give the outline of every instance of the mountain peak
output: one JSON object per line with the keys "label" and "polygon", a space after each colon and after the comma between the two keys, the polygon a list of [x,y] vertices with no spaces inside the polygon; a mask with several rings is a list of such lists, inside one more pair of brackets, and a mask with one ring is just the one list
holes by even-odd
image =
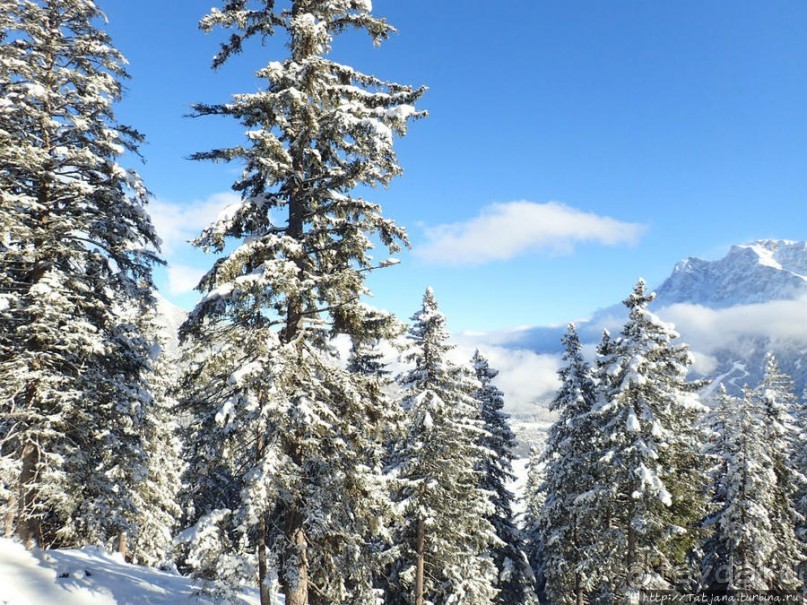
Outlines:
{"label": "mountain peak", "polygon": [[725,308],[741,304],[751,304],[777,300],[793,299],[807,293],[807,242],[783,240],[759,240],[751,243],[733,246],[722,259],[711,261],[691,257],[677,263],[672,274],[657,290],[659,305],[664,306],[679,303],[695,304],[713,308]]}
{"label": "mountain peak", "polygon": [[739,245],[732,248],[743,248],[752,250],[759,258],[759,263],[781,270],[788,271],[803,278],[807,278],[807,242],[784,240],[759,240],[749,244]]}

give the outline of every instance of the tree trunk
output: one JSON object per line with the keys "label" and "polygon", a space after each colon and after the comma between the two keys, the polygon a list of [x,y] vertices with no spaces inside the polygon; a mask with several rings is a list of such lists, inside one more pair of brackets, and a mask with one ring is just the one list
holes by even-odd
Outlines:
{"label": "tree trunk", "polygon": [[270,588],[267,582],[267,571],[266,548],[265,540],[266,534],[266,522],[265,513],[261,513],[259,518],[258,533],[258,563],[259,583],[260,605],[271,605],[271,597]]}
{"label": "tree trunk", "polygon": [[28,442],[23,446],[22,457],[22,467],[19,480],[18,512],[17,519],[17,534],[24,546],[30,550],[38,545],[40,533],[39,520],[34,516],[33,511],[36,499],[36,489],[33,485],[37,477],[37,468],[39,461],[39,450],[35,443]]}
{"label": "tree trunk", "polygon": [[[582,585],[582,576],[579,572],[575,572],[575,601],[576,605],[585,605],[584,591]],[[573,544],[575,549],[579,552],[580,546],[580,542],[578,528],[579,524],[578,513],[574,513],[573,518]]]}
{"label": "tree trunk", "polygon": [[12,538],[15,532],[15,522],[17,515],[17,496],[13,493],[12,493],[7,504],[4,525],[5,525],[4,532],[4,538]]}
{"label": "tree trunk", "polygon": [[[260,605],[271,605],[271,599],[270,588],[267,581],[267,568],[266,537],[267,529],[265,512],[261,512],[259,516],[257,546]],[[259,427],[256,439],[256,464],[259,466],[264,455],[265,444],[263,431]]]}
{"label": "tree trunk", "polygon": [[637,586],[633,586],[633,582],[637,579],[636,558],[636,531],[633,527],[633,515],[631,514],[629,521],[627,540],[626,572],[626,576],[628,579],[628,584],[625,589],[637,588]]}
{"label": "tree trunk", "polygon": [[576,605],[585,605],[585,598],[584,591],[582,587],[582,579],[581,575],[577,572],[575,581]]}
{"label": "tree trunk", "polygon": [[[286,566],[284,582],[285,588],[286,605],[308,605],[309,580],[308,576],[309,566],[307,556],[307,540],[302,523],[302,516],[294,510],[290,515],[287,527],[287,534],[290,544],[286,552]],[[293,570],[287,568],[293,565]]]}
{"label": "tree trunk", "polygon": [[118,536],[118,551],[122,556],[125,561],[128,557],[128,543],[127,536],[125,531],[121,531]]}
{"label": "tree trunk", "polygon": [[425,521],[420,517],[417,526],[416,549],[417,560],[416,564],[415,589],[415,605],[424,605],[425,573]]}
{"label": "tree trunk", "polygon": [[[286,605],[309,605],[309,566],[307,554],[308,543],[303,524],[304,520],[299,511],[299,507],[295,504],[287,514],[285,532],[288,543],[284,558],[283,582]],[[287,235],[302,244],[305,238],[305,201],[302,186],[304,171],[303,145],[299,143],[293,154],[293,172],[300,177],[299,183],[294,185],[289,195],[289,210]],[[287,297],[286,324],[283,333],[283,342],[288,344],[294,341],[302,327],[304,302],[298,293]],[[296,465],[302,466],[303,458],[300,448],[301,435],[293,435],[290,456]],[[297,267],[299,279],[303,279],[306,265],[305,258],[302,254],[293,259]],[[299,10],[298,3],[294,2],[293,12]]]}

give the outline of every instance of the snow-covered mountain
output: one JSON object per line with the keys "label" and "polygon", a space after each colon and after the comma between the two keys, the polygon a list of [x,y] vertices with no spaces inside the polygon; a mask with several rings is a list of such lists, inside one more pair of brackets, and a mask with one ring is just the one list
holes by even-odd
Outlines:
{"label": "snow-covered mountain", "polygon": [[726,257],[716,261],[708,261],[692,257],[679,262],[668,279],[656,289],[657,297],[656,306],[667,306],[678,303],[695,304],[717,309],[782,300],[794,299],[807,294],[807,242],[772,240],[763,240],[749,244],[732,246]]}

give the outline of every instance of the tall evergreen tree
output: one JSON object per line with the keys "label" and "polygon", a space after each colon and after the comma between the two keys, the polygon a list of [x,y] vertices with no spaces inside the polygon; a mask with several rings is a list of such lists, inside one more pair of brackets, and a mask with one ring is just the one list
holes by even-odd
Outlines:
{"label": "tall evergreen tree", "polygon": [[236,95],[229,104],[195,106],[198,116],[223,115],[237,119],[246,129],[246,144],[195,154],[195,159],[244,163],[243,175],[233,186],[243,199],[203,232],[195,243],[222,255],[199,285],[206,295],[190,316],[183,333],[195,339],[197,362],[185,379],[185,405],[194,416],[189,489],[203,496],[190,512],[189,522],[206,524],[210,532],[185,533],[186,538],[215,535],[217,547],[242,573],[256,563],[263,605],[269,602],[267,579],[270,566],[276,567],[287,605],[315,602],[372,602],[377,597],[368,583],[366,534],[376,532],[383,495],[376,489],[383,450],[379,426],[388,416],[376,400],[363,398],[354,374],[344,369],[328,339],[339,333],[366,340],[382,334],[388,323],[369,316],[358,298],[367,293],[365,273],[381,265],[370,256],[374,236],[393,253],[405,239],[404,231],[381,215],[380,207],[353,193],[357,187],[384,185],[401,172],[392,148],[394,134],[404,135],[409,120],[421,116],[412,106],[424,91],[378,79],[327,58],[334,36],[349,29],[364,31],[378,44],[395,31],[387,22],[372,15],[370,2],[351,0],[294,0],[282,6],[272,0],[229,0],[201,20],[206,32],[220,26],[233,32],[213,61],[216,68],[242,50],[248,39],[283,32],[288,36],[289,57],[269,63],[257,73],[265,88],[257,93]]}
{"label": "tall evergreen tree", "polygon": [[534,576],[534,586],[536,594],[541,602],[545,602],[544,596],[545,590],[545,580],[543,572],[543,547],[540,524],[541,512],[546,500],[546,495],[542,488],[544,481],[544,471],[543,452],[533,445],[530,450],[527,468],[527,479],[522,499],[525,509],[522,518],[523,528],[522,532],[525,545],[525,552]]}
{"label": "tall evergreen tree", "polygon": [[488,553],[492,547],[503,547],[489,519],[495,511],[490,501],[493,494],[480,488],[479,464],[484,455],[479,443],[484,434],[479,417],[479,407],[473,396],[480,386],[469,370],[451,363],[447,358],[450,348],[443,314],[439,311],[432,290],[427,289],[422,308],[414,317],[410,335],[412,345],[403,358],[414,366],[400,379],[405,393],[403,404],[409,415],[409,435],[398,457],[398,502],[403,511],[403,524],[396,539],[398,564],[393,581],[398,587],[388,594],[388,602],[445,605],[456,603],[477,605],[494,603],[496,598],[496,565]]}
{"label": "tall evergreen tree", "polygon": [[773,428],[767,419],[771,403],[764,400],[773,396],[769,388],[760,388],[755,391],[745,388],[742,398],[733,398],[723,394],[719,400],[716,414],[722,434],[718,439],[715,451],[719,458],[719,474],[715,483],[715,495],[719,508],[708,524],[714,530],[705,548],[706,579],[710,588],[718,590],[765,590],[786,591],[798,589],[796,569],[801,557],[795,534],[795,512],[789,499],[788,485],[782,483],[780,462],[782,458],[782,440],[768,441],[768,435]]}
{"label": "tall evergreen tree", "polygon": [[680,580],[680,568],[699,537],[697,523],[705,514],[706,469],[701,452],[703,439],[698,421],[704,409],[694,391],[699,385],[686,382],[686,375],[691,359],[686,346],[672,343],[678,336],[671,327],[663,323],[646,308],[654,294],[647,294],[645,284],[641,279],[625,303],[630,313],[620,338],[601,348],[608,354],[599,367],[598,400],[593,413],[594,431],[599,433],[600,450],[596,457],[596,492],[608,497],[597,499],[596,514],[605,521],[593,536],[593,547],[600,564],[604,592],[619,596],[643,587],[668,587]]}
{"label": "tall evergreen tree", "polygon": [[720,517],[726,506],[729,489],[728,481],[729,475],[727,471],[733,446],[732,441],[737,439],[733,432],[736,427],[736,420],[741,402],[729,395],[725,386],[721,384],[711,410],[704,421],[709,432],[704,451],[711,463],[710,477],[711,485],[711,505],[708,510],[708,514],[703,523],[706,533],[702,547],[700,588],[717,591],[723,590],[728,582],[728,562],[727,543],[720,536]]}
{"label": "tall evergreen tree", "polygon": [[587,547],[588,567],[595,572],[587,578],[593,589],[588,600],[593,603],[612,603],[617,597],[618,586],[626,577],[620,557],[615,556],[614,545],[620,543],[624,528],[615,522],[614,509],[616,505],[614,497],[614,485],[609,479],[609,465],[607,455],[608,435],[602,428],[603,417],[597,413],[603,402],[603,394],[610,391],[619,376],[610,374],[611,368],[618,367],[623,337],[614,337],[605,329],[596,350],[597,355],[592,370],[595,387],[595,403],[589,420],[592,432],[592,468],[589,476],[595,480],[590,491],[584,495],[587,511],[600,521],[596,529],[589,534]]}
{"label": "tall evergreen tree", "polygon": [[590,536],[603,521],[591,515],[592,501],[596,496],[596,479],[592,473],[596,470],[597,434],[593,433],[592,411],[595,401],[595,388],[591,370],[582,355],[582,347],[573,324],[569,326],[563,342],[565,348],[564,365],[559,372],[561,386],[550,408],[560,414],[550,430],[543,459],[546,466],[544,483],[541,488],[545,495],[544,503],[539,514],[537,531],[542,549],[542,574],[545,580],[545,594],[551,603],[580,605],[587,601],[587,593],[596,582],[597,560],[591,551]]}
{"label": "tall evergreen tree", "polygon": [[[365,537],[367,547],[372,550],[371,563],[366,570],[373,576],[366,578],[375,586],[377,600],[386,601],[386,593],[391,587],[388,577],[389,570],[395,563],[394,528],[401,522],[401,511],[393,504],[392,497],[396,483],[394,472],[390,472],[395,451],[405,438],[407,429],[405,412],[396,397],[397,389],[394,376],[387,366],[381,349],[382,343],[391,344],[395,341],[388,338],[383,340],[374,339],[367,342],[354,340],[348,361],[348,370],[357,375],[357,382],[361,389],[363,397],[377,402],[377,408],[384,411],[386,417],[373,425],[382,432],[377,436],[381,441],[384,453],[382,460],[382,472],[378,477],[377,491],[386,501],[376,510],[380,517],[375,530]],[[401,323],[387,336],[399,338],[406,330],[405,324]]]}
{"label": "tall evergreen tree", "polygon": [[[771,587],[775,590],[790,590],[798,587],[800,583],[795,577],[799,564],[805,560],[804,544],[797,538],[797,529],[805,521],[798,509],[798,494],[804,487],[805,477],[800,473],[796,464],[797,450],[804,445],[799,440],[799,433],[796,418],[798,403],[792,379],[781,370],[774,354],[769,354],[766,358],[763,380],[754,393],[762,414],[765,442],[769,444],[769,452],[776,481],[775,508],[769,512],[774,519],[774,539],[778,546],[772,556],[771,567],[779,571],[779,577]],[[789,570],[793,572],[793,583],[788,577]]]}
{"label": "tall evergreen tree", "polygon": [[179,438],[179,423],[176,417],[177,403],[173,395],[179,373],[180,355],[169,351],[157,312],[151,311],[144,315],[133,319],[154,344],[151,350],[151,365],[147,377],[152,400],[141,431],[141,437],[148,456],[146,471],[133,490],[137,503],[137,513],[134,533],[122,536],[129,541],[128,548],[124,544],[120,551],[128,550],[128,558],[139,564],[157,566],[168,562],[171,558],[175,530],[182,513],[178,498],[181,482],[181,446]]}
{"label": "tall evergreen tree", "polygon": [[497,370],[491,368],[487,358],[477,350],[471,361],[481,387],[474,394],[479,404],[483,433],[480,441],[483,456],[479,468],[481,475],[480,487],[492,495],[493,512],[488,517],[496,532],[500,545],[492,549],[493,558],[497,571],[497,602],[503,605],[511,603],[527,604],[535,601],[534,584],[535,579],[525,553],[522,533],[516,525],[512,506],[514,496],[507,487],[507,483],[513,480],[512,463],[514,456],[515,436],[509,425],[509,416],[502,411],[504,406],[504,394],[491,382],[498,374]]}
{"label": "tall evergreen tree", "polygon": [[151,399],[146,380],[149,346],[133,323],[123,319],[119,309],[150,305],[151,271],[158,239],[145,212],[147,192],[138,176],[118,162],[126,152],[135,153],[142,136],[115,121],[112,105],[121,98],[124,59],[97,25],[104,17],[92,0],[9,0],[0,12],[0,285],[0,469],[7,531],[14,531],[27,546],[105,541],[115,534],[129,531],[138,510],[131,491],[148,464],[141,433]]}

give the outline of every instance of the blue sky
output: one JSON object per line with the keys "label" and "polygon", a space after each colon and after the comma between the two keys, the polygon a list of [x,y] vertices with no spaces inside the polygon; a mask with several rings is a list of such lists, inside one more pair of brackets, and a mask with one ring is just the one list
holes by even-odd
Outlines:
{"label": "blue sky", "polygon": [[[631,0],[374,0],[375,13],[388,19],[400,32],[379,49],[362,36],[349,35],[335,42],[334,58],[383,78],[430,87],[420,106],[432,113],[396,145],[405,174],[374,196],[390,217],[407,226],[413,246],[398,266],[372,275],[375,304],[408,318],[418,308],[424,287],[432,285],[453,330],[485,331],[572,321],[624,298],[639,275],[657,285],[684,256],[720,257],[729,245],[761,238],[805,239],[807,183],[807,37],[807,3],[799,1]],[[213,73],[209,65],[223,34],[204,35],[195,23],[215,1],[98,0],[110,19],[108,31],[129,60],[132,77],[117,116],[147,135],[146,164],[138,167],[155,197],[154,214],[166,242],[165,255],[172,269],[158,280],[166,296],[188,307],[194,295],[182,292],[196,273],[213,262],[182,243],[226,202],[238,168],[189,162],[190,153],[241,141],[239,125],[218,118],[186,119],[191,102],[224,102],[234,93],[255,91],[260,84],[251,74],[266,63],[284,57],[283,40],[248,46],[243,56]]]}

